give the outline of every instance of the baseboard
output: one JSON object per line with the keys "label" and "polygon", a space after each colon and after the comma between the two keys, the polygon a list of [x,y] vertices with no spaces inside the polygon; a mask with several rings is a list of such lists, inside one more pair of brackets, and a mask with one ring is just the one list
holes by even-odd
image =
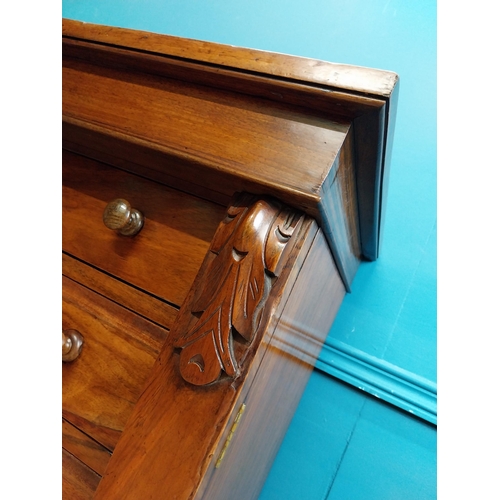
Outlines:
{"label": "baseboard", "polygon": [[414,415],[437,425],[437,387],[435,383],[371,355],[365,353],[341,342],[327,339],[316,364],[317,369],[335,377],[394,405]]}

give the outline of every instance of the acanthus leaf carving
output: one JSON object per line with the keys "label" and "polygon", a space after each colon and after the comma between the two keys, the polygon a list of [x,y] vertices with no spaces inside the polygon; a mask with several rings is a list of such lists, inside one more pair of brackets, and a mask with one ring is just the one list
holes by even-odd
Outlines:
{"label": "acanthus leaf carving", "polygon": [[187,381],[196,385],[210,384],[218,380],[223,373],[232,378],[238,378],[241,370],[233,348],[233,342],[240,342],[250,347],[261,322],[262,313],[275,279],[279,276],[286,262],[290,249],[289,242],[297,232],[303,220],[303,214],[287,207],[271,199],[244,194],[237,197],[228,209],[225,219],[220,223],[209,249],[211,257],[200,272],[204,275],[189,306],[190,312],[196,320],[177,340],[175,346],[181,349],[179,362],[181,375]]}

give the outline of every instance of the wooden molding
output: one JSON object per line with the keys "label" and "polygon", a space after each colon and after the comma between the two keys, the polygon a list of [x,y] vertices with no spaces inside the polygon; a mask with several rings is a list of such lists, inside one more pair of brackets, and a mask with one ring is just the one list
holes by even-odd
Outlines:
{"label": "wooden molding", "polygon": [[248,194],[239,194],[229,207],[225,218],[219,226],[209,249],[209,255],[199,273],[200,278],[192,302],[184,304],[181,313],[189,309],[192,319],[188,330],[181,333],[174,345],[180,349],[180,371],[185,380],[196,385],[206,385],[218,380],[223,372],[231,378],[237,378],[240,374],[240,363],[235,352],[234,343],[238,342],[242,347],[240,357],[244,355],[254,339],[272,286],[280,274],[303,220],[304,215],[269,198],[262,199]]}
{"label": "wooden molding", "polygon": [[[247,394],[242,394],[234,408],[230,422],[236,421],[241,402],[247,406],[235,433],[230,424],[214,455],[213,464],[224,450],[224,459],[220,468],[210,467],[194,499],[234,499],[257,500],[261,488],[255,488],[255,484],[263,484],[281,441],[292,418],[314,365],[315,360],[345,294],[345,289],[336,268],[323,233],[317,231],[293,288],[288,293],[285,307],[279,316],[268,348]],[[316,343],[310,344],[310,336],[316,338]],[[230,445],[226,448],[226,439],[230,437]],[[252,471],[243,475],[240,471]],[[282,345],[285,338],[288,346]]]}
{"label": "wooden molding", "polygon": [[104,26],[67,19],[63,19],[62,32],[65,36],[98,42],[109,45],[134,47],[139,50],[186,59],[196,60],[222,67],[233,68],[319,85],[323,85],[339,89],[356,91],[368,96],[381,96],[390,97],[398,77],[394,72],[335,63],[248,48],[239,47],[136,30]]}
{"label": "wooden molding", "polygon": [[[348,291],[361,257],[377,259],[392,139],[398,80],[393,72],[363,68],[167,36],[64,20],[63,26],[63,144],[65,148],[143,175],[226,206],[234,192],[241,191],[273,196],[315,218],[324,232]],[[359,203],[353,205],[351,192],[355,192]],[[178,134],[188,128],[191,134]]]}
{"label": "wooden molding", "polygon": [[[260,458],[263,474],[253,483],[252,490],[259,490],[271,465],[274,454],[313,366],[308,359],[299,362],[285,353],[275,353],[272,347],[273,339],[285,310],[292,317],[296,309],[309,320],[318,322],[318,330],[327,333],[336,309],[331,303],[339,304],[345,292],[338,273],[332,277],[331,272],[336,266],[323,236],[320,245],[316,244],[320,230],[313,219],[304,214],[290,217],[286,206],[272,199],[243,195],[230,204],[228,219],[240,212],[239,223],[226,221],[228,231],[216,230],[212,247],[231,254],[232,247],[225,244],[227,239],[235,243],[239,234],[245,244],[248,225],[243,223],[253,215],[252,207],[267,206],[269,230],[260,232],[264,264],[260,269],[274,274],[265,303],[252,319],[240,319],[254,336],[250,343],[242,337],[233,343],[233,352],[240,374],[235,380],[223,371],[216,383],[200,386],[183,379],[178,344],[199,318],[191,313],[200,296],[217,255],[209,249],[194,281],[145,384],[144,389],[115,448],[105,473],[95,494],[96,499],[130,499],[152,497],[165,490],[171,498],[195,498],[215,469],[220,477],[232,464],[226,457],[218,470],[214,468],[232,426],[236,411],[245,402],[253,415],[256,410],[260,419],[267,418],[268,410],[258,402],[262,391],[253,392],[255,379],[265,386],[269,373],[261,367],[270,360],[272,366],[276,365],[274,386],[284,383],[279,393],[287,402],[275,409],[280,416],[274,422],[276,430],[265,435],[272,453]],[[275,229],[280,234],[274,233],[283,243],[271,245],[266,255],[265,234],[271,243]],[[290,301],[296,290],[305,300]],[[320,304],[317,310],[307,306],[308,302]],[[313,287],[319,278],[326,287]],[[325,271],[320,278],[315,274],[320,267]],[[311,254],[323,256],[321,260],[311,259]],[[234,455],[232,443],[226,452]],[[253,421],[244,416],[242,423]],[[278,393],[277,387],[268,394]],[[234,439],[241,439],[238,431]],[[283,224],[286,219],[292,224]],[[234,232],[228,230],[235,225]],[[216,369],[221,372],[220,363]]]}
{"label": "wooden molding", "polygon": [[[63,250],[66,254],[63,298],[66,322],[86,334],[86,346],[79,361],[65,365],[63,419],[113,454],[109,457],[87,453],[88,442],[72,447],[87,464],[107,465],[94,496],[96,500],[151,498],[256,498],[267,474],[338,309],[363,257],[373,260],[377,255],[398,78],[392,73],[124,29],[63,20],[63,192]],[[126,202],[118,226],[109,231],[102,224],[106,204],[118,198],[128,200],[147,220],[137,237],[125,238],[115,232],[130,220]],[[94,490],[97,485],[91,476],[84,486]],[[69,428],[68,436],[83,437]]]}

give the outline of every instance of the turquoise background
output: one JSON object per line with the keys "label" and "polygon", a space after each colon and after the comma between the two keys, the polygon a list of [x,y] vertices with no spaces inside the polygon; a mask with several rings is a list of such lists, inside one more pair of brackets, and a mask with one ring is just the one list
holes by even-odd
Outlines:
{"label": "turquoise background", "polygon": [[[362,264],[329,335],[330,339],[341,342],[432,382],[436,379],[436,1],[372,0],[266,1],[182,0],[62,1],[62,17],[97,23],[144,30],[394,71],[399,74],[401,80],[381,255],[377,262]],[[261,499],[371,499],[424,499],[436,497],[436,427],[316,370],[313,374],[261,495]]]}

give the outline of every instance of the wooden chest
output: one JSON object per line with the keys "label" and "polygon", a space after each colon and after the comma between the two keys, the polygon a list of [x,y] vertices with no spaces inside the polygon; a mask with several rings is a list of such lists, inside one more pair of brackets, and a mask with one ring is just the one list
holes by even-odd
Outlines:
{"label": "wooden chest", "polygon": [[[257,498],[333,320],[362,258],[374,260],[378,254],[396,99],[397,75],[391,73],[191,40],[63,20],[63,359],[73,359],[63,363],[63,497],[69,499],[212,499]],[[84,340],[79,349],[77,331]]]}

